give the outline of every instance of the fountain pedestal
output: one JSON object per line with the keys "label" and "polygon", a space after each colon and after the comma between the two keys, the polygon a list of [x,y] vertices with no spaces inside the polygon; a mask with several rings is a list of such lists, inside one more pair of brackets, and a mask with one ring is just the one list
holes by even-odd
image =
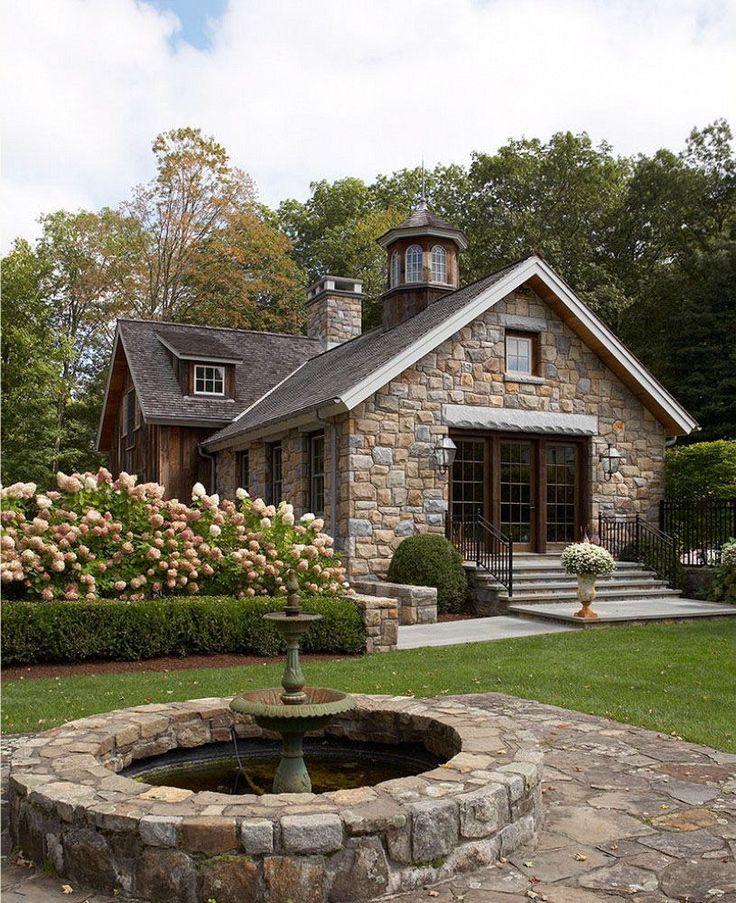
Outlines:
{"label": "fountain pedestal", "polygon": [[286,663],[281,683],[283,689],[273,688],[248,691],[235,697],[229,706],[237,716],[248,715],[263,729],[279,733],[282,738],[281,760],[275,775],[273,793],[311,792],[311,782],[303,757],[303,738],[305,733],[322,729],[336,714],[352,710],[356,704],[350,695],[328,688],[306,687],[299,657],[301,639],[314,621],[321,619],[321,615],[302,611],[299,604],[298,582],[294,573],[290,572],[287,581],[287,605],[283,611],[267,613],[264,617],[273,623],[285,639],[287,647]]}

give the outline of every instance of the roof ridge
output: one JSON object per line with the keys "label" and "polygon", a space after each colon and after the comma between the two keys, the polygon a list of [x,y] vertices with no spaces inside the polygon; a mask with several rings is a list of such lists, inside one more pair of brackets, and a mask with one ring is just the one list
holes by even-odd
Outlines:
{"label": "roof ridge", "polygon": [[135,323],[142,323],[156,325],[183,327],[195,329],[202,329],[254,335],[265,335],[295,339],[302,339],[309,342],[318,342],[318,340],[302,334],[275,332],[264,330],[249,330],[237,327],[223,327],[206,324],[186,323],[179,321],[167,321],[148,318],[118,317],[116,322]]}

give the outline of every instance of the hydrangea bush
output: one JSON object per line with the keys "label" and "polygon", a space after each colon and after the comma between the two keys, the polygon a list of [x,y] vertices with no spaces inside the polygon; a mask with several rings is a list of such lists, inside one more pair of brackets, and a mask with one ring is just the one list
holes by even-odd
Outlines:
{"label": "hydrangea bush", "polygon": [[2,510],[0,532],[2,563],[0,574],[6,593],[27,598],[95,601],[102,596],[128,600],[183,593],[246,597],[284,594],[287,571],[294,569],[304,590],[318,594],[343,592],[345,573],[334,550],[332,538],[322,532],[323,521],[309,513],[296,521],[292,505],[283,502],[277,507],[249,497],[244,489],[237,490],[237,502],[221,500],[196,483],[191,504],[164,499],[164,487],[155,483],[137,483],[137,478],[124,472],[116,479],[103,467],[96,473],[57,475],[58,490],[37,495],[34,483],[17,483],[1,490]]}
{"label": "hydrangea bush", "polygon": [[561,563],[568,574],[604,576],[612,573],[615,566],[614,559],[608,551],[600,546],[589,542],[572,543],[563,550],[561,557]]}
{"label": "hydrangea bush", "polygon": [[731,539],[721,547],[721,563],[716,572],[709,598],[714,601],[736,604],[736,539]]}

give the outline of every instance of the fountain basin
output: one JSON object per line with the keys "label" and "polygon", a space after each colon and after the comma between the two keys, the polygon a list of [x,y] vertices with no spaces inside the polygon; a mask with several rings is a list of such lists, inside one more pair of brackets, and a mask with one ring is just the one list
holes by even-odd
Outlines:
{"label": "fountain basin", "polygon": [[356,706],[352,696],[334,689],[315,687],[304,687],[302,691],[305,695],[305,702],[298,705],[286,704],[282,702],[283,688],[259,689],[242,693],[233,699],[230,706],[234,712],[263,719],[287,719],[291,724],[302,720],[305,724],[304,730],[319,729],[321,720],[348,711]]}
{"label": "fountain basin", "polygon": [[419,743],[442,763],[418,774],[361,787],[318,794],[229,794],[150,785],[120,773],[170,751],[228,742],[233,724],[241,740],[279,739],[248,716],[231,712],[229,698],[149,705],[78,720],[29,740],[12,759],[9,786],[10,827],[15,843],[38,865],[52,864],[59,875],[110,894],[117,887],[144,900],[233,903],[245,900],[281,903],[288,899],[322,902],[378,899],[493,862],[532,838],[541,812],[541,756],[534,738],[513,720],[446,699],[423,700],[355,695],[355,708],[338,715],[313,738],[356,743]]}

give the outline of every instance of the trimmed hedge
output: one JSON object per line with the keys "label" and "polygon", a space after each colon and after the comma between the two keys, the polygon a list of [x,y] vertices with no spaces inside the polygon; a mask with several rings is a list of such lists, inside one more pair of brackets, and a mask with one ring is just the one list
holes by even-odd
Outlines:
{"label": "trimmed hedge", "polygon": [[[121,661],[142,660],[156,657],[230,653],[270,656],[283,652],[285,648],[275,627],[262,617],[266,612],[283,608],[284,603],[273,598],[254,598],[242,600],[230,597],[168,597],[135,602],[105,601],[88,602],[3,602],[2,607],[2,658],[5,665],[80,661],[105,659]],[[301,644],[304,653],[364,653],[366,636],[359,609],[345,598],[310,596],[303,599],[304,610],[320,613],[323,618],[312,625]]]}
{"label": "trimmed hedge", "polygon": [[444,537],[438,534],[420,534],[404,539],[398,546],[391,561],[387,577],[388,581],[403,584],[435,587],[437,591],[438,613],[458,613],[466,610],[468,587],[462,559],[456,548]]}

